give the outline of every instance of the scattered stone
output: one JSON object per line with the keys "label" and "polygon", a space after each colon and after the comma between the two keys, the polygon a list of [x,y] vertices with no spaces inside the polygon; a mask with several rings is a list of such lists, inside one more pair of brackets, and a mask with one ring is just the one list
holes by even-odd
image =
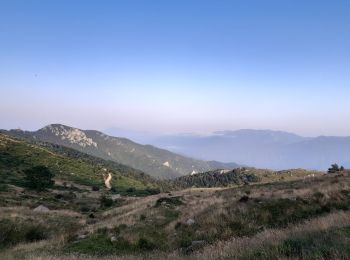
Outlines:
{"label": "scattered stone", "polygon": [[79,241],[80,240],[87,238],[87,235],[83,234],[81,235],[80,235],[77,237]]}
{"label": "scattered stone", "polygon": [[195,241],[192,241],[191,246],[194,247],[200,247],[204,246],[207,242],[204,240],[199,240]]}
{"label": "scattered stone", "polygon": [[121,196],[120,194],[115,194],[111,196],[111,199],[114,201],[122,197]]}
{"label": "scattered stone", "polygon": [[188,254],[193,253],[195,251],[200,249],[206,245],[208,243],[204,240],[199,240],[195,241],[192,241],[190,246],[185,249],[185,253]]}
{"label": "scattered stone", "polygon": [[35,212],[49,212],[50,210],[46,207],[42,205],[39,206],[32,210]]}
{"label": "scattered stone", "polygon": [[114,242],[118,239],[114,236],[112,236],[110,239],[111,242]]}
{"label": "scattered stone", "polygon": [[191,218],[187,220],[186,223],[186,224],[190,226],[194,224],[195,224],[195,220]]}

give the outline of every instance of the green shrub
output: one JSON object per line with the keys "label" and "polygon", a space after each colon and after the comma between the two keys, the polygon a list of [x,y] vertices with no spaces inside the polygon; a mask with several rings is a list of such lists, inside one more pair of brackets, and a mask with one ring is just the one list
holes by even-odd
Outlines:
{"label": "green shrub", "polygon": [[159,198],[156,202],[155,207],[158,207],[162,205],[175,206],[181,205],[184,203],[181,201],[181,197],[177,196],[175,197],[165,197]]}
{"label": "green shrub", "polygon": [[51,179],[55,176],[54,175],[47,167],[43,166],[35,166],[24,171],[25,175],[26,185],[29,189],[31,189],[39,191],[43,191],[54,186],[54,181]]}
{"label": "green shrub", "polygon": [[145,238],[140,238],[137,243],[137,247],[142,250],[145,250],[146,251],[155,249],[156,246],[151,242]]}
{"label": "green shrub", "polygon": [[6,184],[0,184],[0,192],[4,192],[8,191],[8,185]]}
{"label": "green shrub", "polygon": [[253,250],[247,249],[239,259],[306,259],[350,259],[350,249],[349,245],[350,231],[350,227],[341,228],[314,232],[295,235],[290,236],[289,238],[276,245],[267,245]]}
{"label": "green shrub", "polygon": [[102,195],[100,199],[101,207],[107,208],[112,206],[114,203],[112,199],[111,198],[104,195]]}
{"label": "green shrub", "polygon": [[0,248],[4,248],[13,246],[21,242],[31,242],[46,239],[48,231],[43,226],[35,224],[28,223],[24,223],[17,221],[9,219],[2,219],[0,222]]}

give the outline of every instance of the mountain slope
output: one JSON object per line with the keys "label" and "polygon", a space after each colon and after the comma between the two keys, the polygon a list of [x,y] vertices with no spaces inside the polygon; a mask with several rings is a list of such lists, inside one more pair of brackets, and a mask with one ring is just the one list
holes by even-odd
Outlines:
{"label": "mountain slope", "polygon": [[193,159],[173,153],[163,149],[160,149],[150,145],[141,145],[124,138],[111,137],[101,132],[90,130],[82,130],[58,124],[54,124],[45,127],[35,132],[22,131],[18,130],[10,130],[7,134],[53,143],[72,148],[85,153],[108,160],[111,160],[141,170],[154,177],[163,178],[173,178],[195,172],[202,172],[218,168],[226,168],[238,165],[231,164],[227,165],[219,162],[209,162]]}
{"label": "mountain slope", "polygon": [[304,168],[311,169],[326,170],[330,164],[336,162],[347,167],[350,167],[350,160],[348,156],[350,152],[350,137],[322,137],[311,138],[299,136],[291,133],[267,130],[252,130],[246,129],[244,130],[216,132],[208,136],[183,135],[175,136],[166,136],[156,139],[151,143],[157,146],[190,156],[195,156],[203,160],[210,159],[221,161],[234,161],[238,163],[261,168],[279,169],[294,168]]}
{"label": "mountain slope", "polygon": [[40,145],[31,143],[24,140],[5,135],[0,133],[0,180],[4,183],[14,184],[19,186],[23,186],[23,170],[34,166],[43,165],[47,167],[55,174],[57,179],[64,181],[70,181],[79,184],[91,186],[96,185],[104,188],[104,183],[103,174],[107,172],[112,173],[112,186],[118,189],[125,190],[131,187],[139,189],[144,189],[150,187],[160,187],[161,183],[153,179],[149,176],[139,171],[126,166],[96,158],[90,156],[71,149],[50,144],[44,144]]}

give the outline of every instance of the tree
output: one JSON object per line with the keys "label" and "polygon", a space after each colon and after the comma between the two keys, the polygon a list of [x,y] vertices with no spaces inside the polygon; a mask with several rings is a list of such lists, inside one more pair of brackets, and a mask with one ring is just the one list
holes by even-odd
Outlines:
{"label": "tree", "polygon": [[47,167],[43,166],[35,166],[24,171],[25,175],[25,179],[27,184],[27,188],[39,191],[43,191],[54,186],[54,181],[51,179],[54,177],[54,173],[51,172]]}
{"label": "tree", "polygon": [[338,172],[343,171],[345,170],[343,166],[339,167],[338,164],[334,163],[336,164],[332,164],[331,166],[332,167],[328,169],[328,173],[334,173]]}

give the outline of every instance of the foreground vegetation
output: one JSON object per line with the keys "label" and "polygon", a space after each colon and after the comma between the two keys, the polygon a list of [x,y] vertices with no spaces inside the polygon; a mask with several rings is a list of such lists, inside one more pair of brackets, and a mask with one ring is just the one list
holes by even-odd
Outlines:
{"label": "foreground vegetation", "polygon": [[[36,145],[0,134],[0,259],[193,259],[350,259],[350,172],[340,168],[327,174],[299,169],[278,172],[248,168],[240,168],[229,171],[217,171],[185,177],[170,183],[160,182],[130,168],[90,157],[72,150],[48,144]],[[109,171],[113,176],[113,190],[105,189],[101,174]]]}
{"label": "foreground vegetation", "polygon": [[[150,259],[254,259],[258,258],[269,259],[291,258],[310,259],[348,259],[350,255],[349,247],[350,235],[350,177],[348,172],[338,174],[298,180],[240,186],[231,188],[197,188],[158,194],[145,197],[121,197],[107,206],[100,197],[93,197],[94,192],[71,192],[79,196],[67,202],[75,204],[71,209],[64,201],[68,198],[61,198],[51,204],[47,200],[51,195],[47,193],[40,193],[40,197],[47,197],[40,201],[54,210],[46,212],[33,212],[33,206],[28,202],[34,199],[29,191],[25,191],[28,197],[24,198],[11,188],[0,193],[3,199],[13,198],[9,205],[1,207],[0,221],[2,258],[61,259],[80,259],[79,255],[83,254],[85,258],[103,257],[109,260],[117,256],[123,259],[138,259],[146,256]],[[26,201],[29,206],[14,206],[17,195],[17,200]],[[82,209],[88,200],[88,206],[95,204],[95,209]],[[39,219],[34,224],[31,219]]]}

